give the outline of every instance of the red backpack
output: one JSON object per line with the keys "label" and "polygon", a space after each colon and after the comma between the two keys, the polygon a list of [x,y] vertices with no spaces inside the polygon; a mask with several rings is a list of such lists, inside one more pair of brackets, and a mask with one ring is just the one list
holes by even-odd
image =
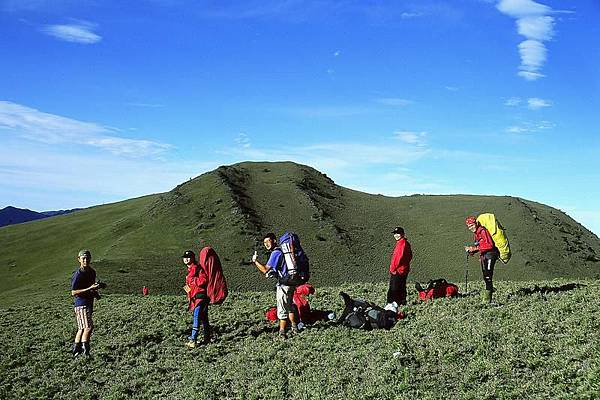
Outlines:
{"label": "red backpack", "polygon": [[210,304],[222,304],[225,300],[228,294],[228,289],[227,284],[219,258],[214,249],[210,247],[205,247],[200,251],[199,260],[200,265],[206,272],[208,277],[207,294],[210,300]]}
{"label": "red backpack", "polygon": [[421,285],[417,282],[414,287],[417,289],[419,297],[423,301],[434,298],[449,297],[456,297],[459,293],[458,286],[454,284],[448,282],[444,279],[438,279],[434,280],[430,280],[426,288],[421,287]]}

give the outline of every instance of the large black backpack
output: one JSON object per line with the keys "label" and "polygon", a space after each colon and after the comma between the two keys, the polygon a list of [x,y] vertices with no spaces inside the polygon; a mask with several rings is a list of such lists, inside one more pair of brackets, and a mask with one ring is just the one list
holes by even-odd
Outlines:
{"label": "large black backpack", "polygon": [[338,320],[338,323],[351,328],[368,330],[377,329],[389,329],[393,327],[397,321],[397,317],[396,313],[390,310],[385,310],[381,307],[361,299],[352,299],[347,293],[340,292],[345,304],[345,308],[342,314]]}

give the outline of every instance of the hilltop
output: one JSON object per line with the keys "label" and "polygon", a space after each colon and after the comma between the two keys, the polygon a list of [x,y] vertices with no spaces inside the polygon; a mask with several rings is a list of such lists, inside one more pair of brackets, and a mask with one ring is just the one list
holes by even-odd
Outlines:
{"label": "hilltop", "polygon": [[[94,256],[94,265],[112,293],[133,293],[146,284],[153,293],[178,293],[183,273],[180,255],[187,248],[197,249],[203,245],[212,245],[220,255],[232,290],[262,290],[271,287],[248,262],[255,247],[263,260],[266,256],[261,245],[262,233],[273,231],[280,236],[287,229],[298,233],[311,260],[312,282],[316,285],[335,285],[347,282],[379,282],[387,279],[387,265],[394,245],[390,230],[397,225],[404,226],[415,253],[411,280],[425,280],[436,277],[445,277],[459,282],[464,280],[465,259],[462,247],[472,239],[464,224],[465,215],[494,212],[507,229],[514,255],[508,266],[497,265],[496,279],[534,280],[560,278],[600,278],[600,239],[561,211],[526,199],[507,196],[446,195],[442,196],[420,195],[393,197],[363,193],[336,185],[329,177],[310,167],[289,162],[275,163],[246,162],[229,166],[223,166],[181,184],[168,192],[90,208],[40,221],[0,228],[0,291],[9,297],[31,288],[51,291],[64,290],[76,263],[75,257],[79,248],[90,248]],[[471,279],[479,279],[479,267],[475,259],[470,263]]]}

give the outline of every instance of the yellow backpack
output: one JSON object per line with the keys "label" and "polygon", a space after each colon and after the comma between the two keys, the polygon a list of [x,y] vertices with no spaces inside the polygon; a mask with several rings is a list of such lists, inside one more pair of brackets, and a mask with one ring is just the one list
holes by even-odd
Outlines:
{"label": "yellow backpack", "polygon": [[500,259],[505,265],[510,260],[511,254],[508,237],[503,226],[501,224],[492,213],[485,213],[477,216],[477,222],[488,230],[493,240],[495,245],[498,249],[500,254]]}

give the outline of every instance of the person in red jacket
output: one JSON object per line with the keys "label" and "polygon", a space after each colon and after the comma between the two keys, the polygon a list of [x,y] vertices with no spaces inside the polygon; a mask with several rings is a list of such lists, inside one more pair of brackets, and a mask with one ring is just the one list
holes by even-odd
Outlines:
{"label": "person in red jacket", "polygon": [[388,306],[393,307],[393,303],[396,303],[395,308],[400,305],[406,305],[407,290],[406,285],[407,277],[410,271],[410,264],[413,255],[410,244],[406,238],[404,229],[401,227],[397,227],[392,231],[396,244],[392,256],[389,269],[390,275],[389,288],[387,294],[387,300]]}
{"label": "person in red jacket", "polygon": [[474,233],[474,244],[470,246],[465,246],[465,250],[470,256],[478,252],[480,255],[480,260],[483,278],[485,283],[485,290],[482,294],[482,302],[487,303],[492,302],[493,284],[492,280],[495,264],[499,257],[499,251],[496,247],[490,234],[485,227],[478,223],[474,216],[470,216],[466,218],[465,222],[469,230]]}
{"label": "person in red jacket", "polygon": [[191,334],[188,338],[187,346],[193,348],[197,346],[197,340],[200,324],[202,324],[204,337],[203,344],[209,343],[210,337],[210,328],[208,316],[208,311],[209,299],[207,293],[208,277],[207,273],[196,261],[195,253],[190,250],[184,252],[182,256],[183,262],[187,267],[188,271],[183,288],[187,295],[189,303],[188,309],[193,312],[193,324]]}

